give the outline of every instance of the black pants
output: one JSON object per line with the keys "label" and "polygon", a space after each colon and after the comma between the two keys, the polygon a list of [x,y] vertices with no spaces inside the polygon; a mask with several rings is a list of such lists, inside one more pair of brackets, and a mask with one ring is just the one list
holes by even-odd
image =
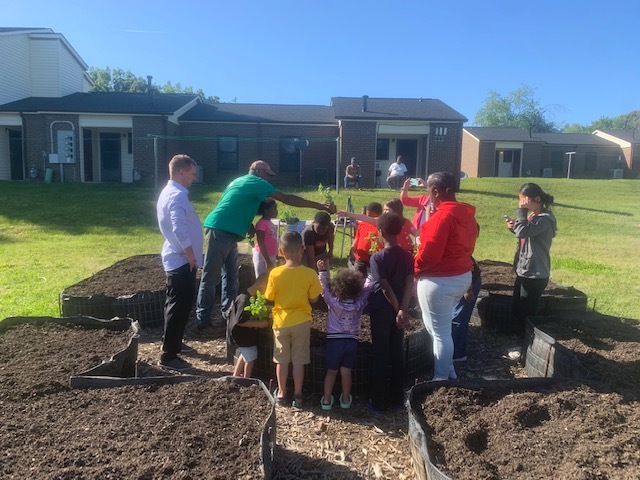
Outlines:
{"label": "black pants", "polygon": [[371,399],[374,406],[381,409],[386,408],[390,403],[394,404],[403,401],[403,386],[405,371],[403,348],[404,332],[396,326],[396,314],[391,306],[378,308],[370,312],[372,345],[373,350],[372,375],[372,386]]}
{"label": "black pants", "polygon": [[196,269],[191,270],[188,263],[173,271],[166,272],[166,298],[164,310],[164,334],[161,360],[170,360],[176,358],[180,351],[184,332],[191,310],[194,305],[196,294]]}
{"label": "black pants", "polygon": [[513,294],[512,309],[512,313],[514,333],[523,338],[525,333],[526,318],[537,314],[539,302],[543,292],[548,284],[550,278],[538,279],[533,279],[516,276]]}

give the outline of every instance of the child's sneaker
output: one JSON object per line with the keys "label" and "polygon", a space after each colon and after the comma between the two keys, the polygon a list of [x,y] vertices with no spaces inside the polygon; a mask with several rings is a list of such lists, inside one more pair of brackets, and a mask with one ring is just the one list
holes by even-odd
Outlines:
{"label": "child's sneaker", "polygon": [[294,395],[294,399],[292,402],[292,407],[301,408],[303,407],[304,400],[304,396],[301,394],[297,395]]}
{"label": "child's sneaker", "polygon": [[349,394],[348,402],[344,402],[343,399],[343,395],[341,394],[339,398],[340,403],[340,407],[343,409],[348,409],[351,407],[352,401],[352,396],[353,395]]}
{"label": "child's sneaker", "polygon": [[[323,395],[320,401],[322,410],[326,411],[330,411],[332,408],[334,404],[334,397],[332,394],[330,398],[330,403],[328,404],[325,403],[325,398]],[[342,396],[339,399],[342,400]],[[342,401],[341,400],[341,405],[342,405]]]}

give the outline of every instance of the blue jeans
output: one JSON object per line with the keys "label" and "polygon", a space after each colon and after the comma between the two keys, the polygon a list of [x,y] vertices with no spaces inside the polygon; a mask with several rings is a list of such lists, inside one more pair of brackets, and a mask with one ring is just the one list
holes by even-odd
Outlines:
{"label": "blue jeans", "polygon": [[454,350],[453,359],[459,359],[467,356],[467,338],[469,322],[478,296],[480,291],[482,282],[480,276],[473,281],[471,287],[475,298],[470,302],[465,299],[464,296],[460,299],[453,312],[452,329],[452,335],[454,346]]}
{"label": "blue jeans", "polygon": [[238,293],[238,275],[237,258],[238,254],[237,247],[238,236],[222,230],[205,228],[206,250],[197,300],[196,319],[197,324],[201,326],[211,323],[211,315],[215,299],[217,286],[221,283],[221,309],[224,314],[230,308]]}
{"label": "blue jeans", "polygon": [[344,177],[344,187],[345,189],[348,188],[350,182],[355,182],[357,187],[357,188],[361,188],[361,181],[362,177],[363,176],[359,175],[353,180],[351,179],[347,176]]}

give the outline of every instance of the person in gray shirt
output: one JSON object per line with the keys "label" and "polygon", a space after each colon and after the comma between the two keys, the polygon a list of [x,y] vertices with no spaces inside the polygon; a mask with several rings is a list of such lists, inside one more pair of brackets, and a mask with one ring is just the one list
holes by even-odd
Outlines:
{"label": "person in gray shirt", "polygon": [[540,186],[534,183],[527,183],[521,186],[519,194],[519,207],[516,211],[516,219],[505,218],[508,228],[516,237],[518,241],[514,262],[514,268],[516,275],[512,304],[512,316],[514,324],[514,334],[524,337],[526,317],[536,314],[541,296],[549,281],[550,273],[550,248],[557,231],[557,222],[550,208],[554,200],[553,196],[544,192]]}

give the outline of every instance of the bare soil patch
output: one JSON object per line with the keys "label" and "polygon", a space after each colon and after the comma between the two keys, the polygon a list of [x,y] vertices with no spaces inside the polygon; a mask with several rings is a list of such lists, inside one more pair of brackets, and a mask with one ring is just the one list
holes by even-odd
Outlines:
{"label": "bare soil patch", "polygon": [[583,366],[609,381],[613,390],[640,401],[640,321],[604,315],[593,312],[567,312],[566,314],[543,317],[535,317],[533,321],[535,326],[554,338],[558,343],[574,352]]}
{"label": "bare soil patch", "polygon": [[[481,270],[482,282],[482,289],[492,294],[513,295],[513,288],[515,281],[515,273],[513,269],[513,265],[508,263],[490,260],[482,260],[477,262]],[[581,295],[583,293],[571,286],[565,287],[558,284],[550,280],[543,294],[551,296],[555,295],[572,296]]]}
{"label": "bare soil patch", "polygon": [[453,479],[516,479],[549,478],[590,479],[640,478],[640,409],[636,402],[626,402],[621,395],[566,381],[547,388],[539,387],[532,391],[511,391],[507,389],[488,388],[477,390],[455,387],[439,387],[422,402],[431,460]]}
{"label": "bare soil patch", "polygon": [[236,478],[253,479],[260,477],[260,435],[271,408],[264,391],[256,386],[244,387],[235,384],[201,381],[177,384],[88,390],[73,390],[68,387],[69,376],[95,366],[126,346],[131,332],[112,332],[104,330],[86,330],[55,325],[38,326],[20,325],[0,334],[0,357],[3,367],[0,371],[0,478],[123,479],[127,478],[216,479]]}

